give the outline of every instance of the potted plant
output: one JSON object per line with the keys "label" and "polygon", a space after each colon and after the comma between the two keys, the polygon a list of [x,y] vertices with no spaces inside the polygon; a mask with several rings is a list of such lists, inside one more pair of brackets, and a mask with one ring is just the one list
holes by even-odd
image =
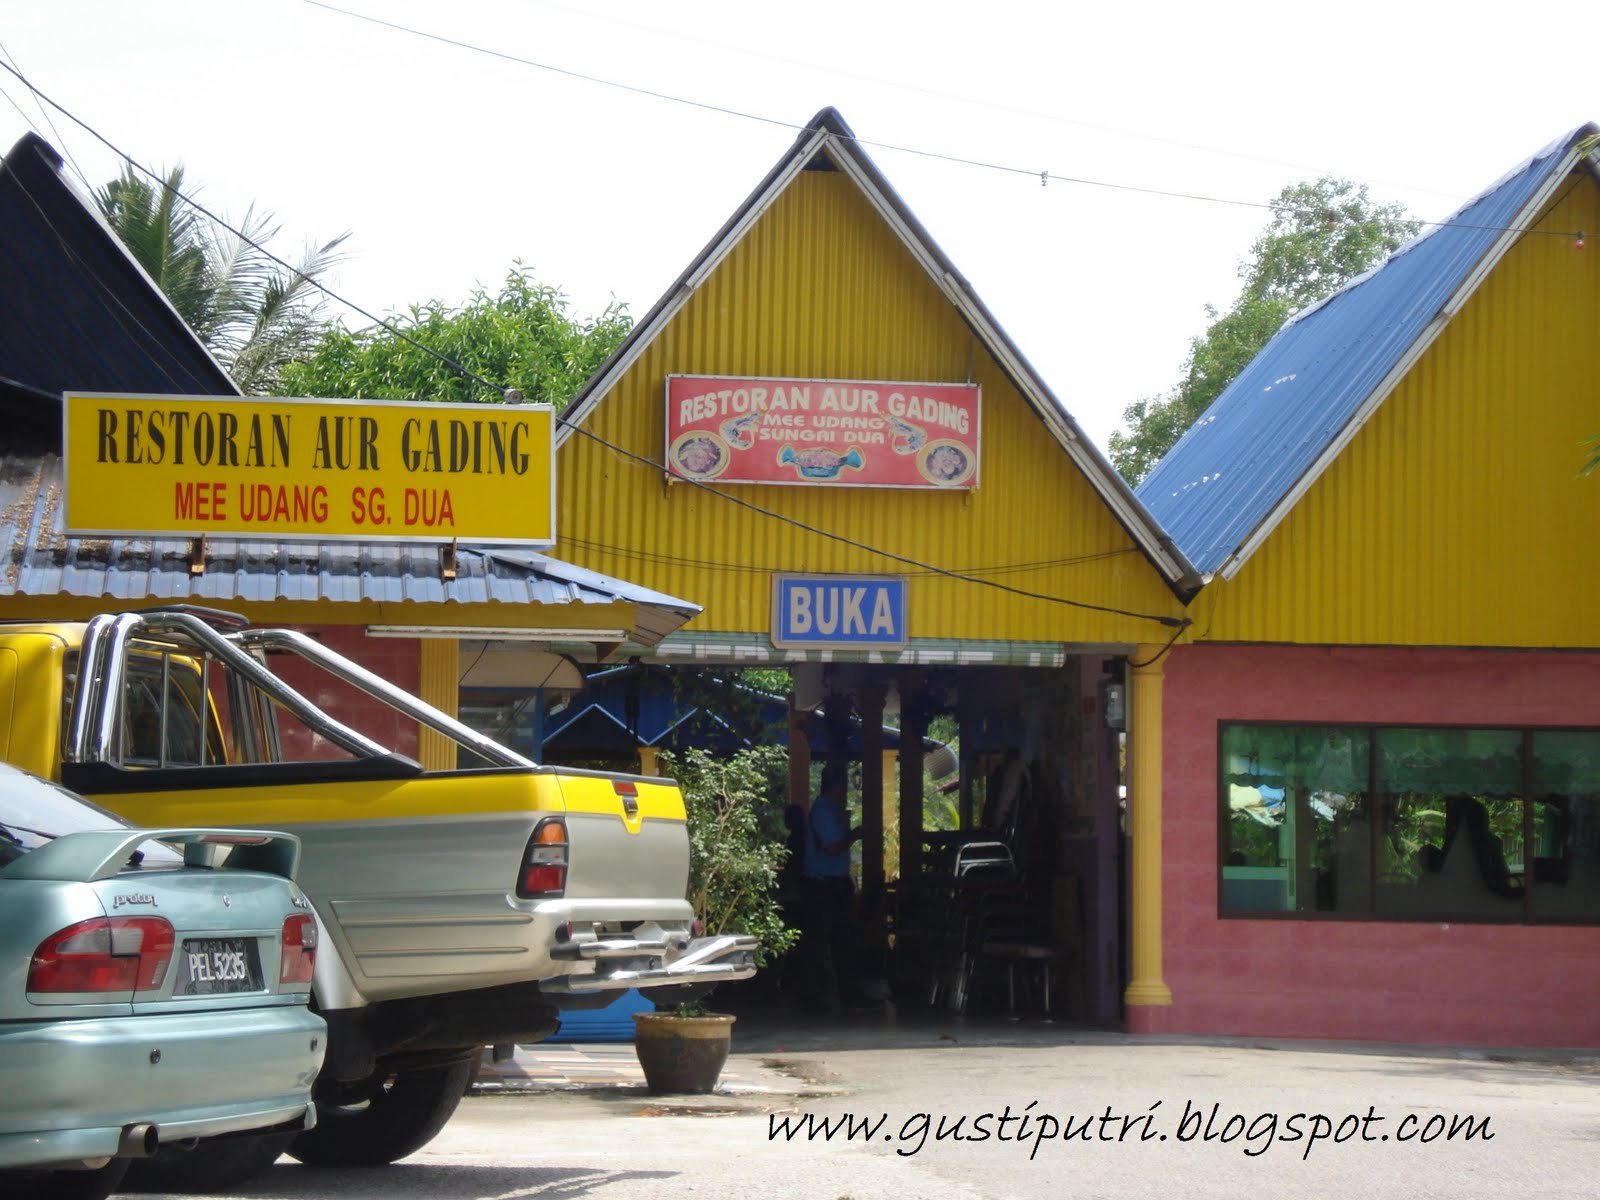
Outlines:
{"label": "potted plant", "polygon": [[[724,760],[696,748],[666,758],[669,772],[676,778],[685,799],[691,855],[689,899],[706,933],[745,932],[759,938],[758,965],[763,965],[793,945],[799,933],[785,923],[778,895],[778,874],[786,858],[780,801],[786,775],[786,752],[780,747],[765,746],[742,750]],[[706,1094],[714,1089],[731,1047],[732,1015],[710,1011],[700,997],[654,1013],[634,1013],[636,1053],[652,1093]]]}
{"label": "potted plant", "polygon": [[635,1052],[644,1074],[647,1087],[653,1094],[707,1094],[714,1090],[731,1048],[731,1028],[735,1020],[733,1015],[709,1012],[701,1001],[680,1004],[665,1011],[635,1013]]}

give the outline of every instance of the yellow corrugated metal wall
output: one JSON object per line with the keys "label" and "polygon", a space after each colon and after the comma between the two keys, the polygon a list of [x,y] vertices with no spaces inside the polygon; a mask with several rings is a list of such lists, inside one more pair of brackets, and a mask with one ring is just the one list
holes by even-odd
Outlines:
{"label": "yellow corrugated metal wall", "polygon": [[[727,492],[813,526],[950,569],[985,574],[1017,588],[1140,612],[1180,615],[1177,601],[1103,502],[973,336],[959,315],[848,176],[837,172],[805,171],[773,203],[588,418],[586,429],[659,462],[663,453],[665,377],[679,372],[931,382],[972,380],[982,385],[981,486],[972,494],[851,488],[724,485]],[[578,433],[557,452],[559,557],[697,602],[706,608],[689,629],[762,634],[770,629],[770,571],[912,574],[907,617],[911,637],[1109,643],[1149,641],[1163,631],[1152,622],[1072,608],[916,573],[895,563],[735,506],[624,459]]]}
{"label": "yellow corrugated metal wall", "polygon": [[[1600,242],[1577,249],[1572,238],[1534,233],[1521,238],[1335,462],[1231,581],[1215,580],[1194,604],[1197,639],[1357,644],[1556,647],[1600,646],[1600,474],[1579,479],[1585,439],[1600,432]],[[1600,231],[1600,186],[1582,172],[1568,180],[1536,226],[1543,229]]]}

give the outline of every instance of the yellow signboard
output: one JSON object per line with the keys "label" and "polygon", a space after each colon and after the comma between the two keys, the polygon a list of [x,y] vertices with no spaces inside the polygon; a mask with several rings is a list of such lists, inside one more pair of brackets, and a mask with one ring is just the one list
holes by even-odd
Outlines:
{"label": "yellow signboard", "polygon": [[280,539],[472,541],[547,546],[554,544],[553,409],[547,405],[451,405],[401,402],[130,395],[78,393],[63,397],[67,530],[76,535],[266,537]]}

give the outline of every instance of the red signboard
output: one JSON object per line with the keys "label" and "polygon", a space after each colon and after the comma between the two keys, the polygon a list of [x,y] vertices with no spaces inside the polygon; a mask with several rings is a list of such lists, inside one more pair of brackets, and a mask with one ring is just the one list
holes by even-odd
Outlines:
{"label": "red signboard", "polygon": [[708,482],[946,489],[973,489],[978,485],[980,391],[978,385],[680,375],[667,378],[666,463],[671,476]]}

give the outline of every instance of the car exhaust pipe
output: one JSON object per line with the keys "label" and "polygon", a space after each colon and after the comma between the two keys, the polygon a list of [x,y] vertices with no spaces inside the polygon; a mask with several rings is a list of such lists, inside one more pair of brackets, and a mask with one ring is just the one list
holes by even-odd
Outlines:
{"label": "car exhaust pipe", "polygon": [[150,1123],[133,1123],[123,1127],[119,1139],[116,1158],[148,1158],[156,1153],[160,1140],[157,1126]]}

